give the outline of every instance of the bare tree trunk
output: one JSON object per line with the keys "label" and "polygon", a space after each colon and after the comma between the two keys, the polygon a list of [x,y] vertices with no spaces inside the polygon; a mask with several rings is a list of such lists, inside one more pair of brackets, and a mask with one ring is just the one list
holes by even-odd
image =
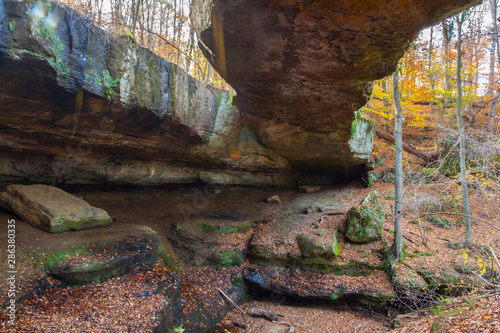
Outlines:
{"label": "bare tree trunk", "polygon": [[456,76],[457,86],[457,110],[456,115],[460,138],[460,163],[461,179],[462,201],[464,209],[466,230],[465,245],[469,247],[472,246],[472,227],[470,218],[468,217],[470,214],[466,174],[467,173],[465,159],[465,132],[461,113],[462,101],[462,88],[461,79],[462,57],[461,39],[462,37],[462,25],[466,15],[464,13],[456,16],[458,28],[457,53],[457,72]]}
{"label": "bare tree trunk", "polygon": [[177,0],[173,0],[173,22],[173,36],[172,40],[175,45],[179,45],[177,43],[176,37],[178,32],[178,21],[177,16],[178,18],[177,7]]}
{"label": "bare tree trunk", "polygon": [[140,28],[141,38],[141,43],[145,42],[144,41],[144,26],[143,22],[145,13],[144,6],[144,5],[147,0],[143,0],[145,1],[141,1],[141,7],[140,14],[141,12],[140,18],[140,22],[141,30]]}
{"label": "bare tree trunk", "polygon": [[[155,11],[154,13],[155,3],[157,2],[153,1],[152,4],[153,8],[150,8],[150,5],[147,5],[146,8],[147,12],[146,27],[148,32],[150,31],[154,31],[154,22],[152,22],[151,17],[151,11],[153,11],[152,15],[154,18]],[[151,49],[152,50],[154,50],[154,45],[151,44],[151,33],[148,33],[147,36],[147,47]]]}
{"label": "bare tree trunk", "polygon": [[195,36],[193,27],[190,24],[189,30],[190,28],[189,47],[189,55],[190,57],[186,59],[187,64],[186,65],[186,70],[189,74],[190,67],[191,65],[191,61],[190,61],[193,56],[195,39]]}
{"label": "bare tree trunk", "polygon": [[102,9],[104,1],[105,0],[101,0],[101,1],[98,8],[98,24],[101,25],[102,23]]}
{"label": "bare tree trunk", "polygon": [[429,105],[431,109],[431,113],[433,111],[434,101],[434,89],[435,91],[434,83],[434,79],[432,71],[432,63],[433,43],[433,27],[431,27],[430,36],[429,52],[428,63],[429,78],[431,87],[431,99]]}
{"label": "bare tree trunk", "polygon": [[[141,5],[141,0],[138,0],[136,4],[135,1],[133,1],[132,10],[133,15],[132,20],[132,34],[135,38],[135,33],[137,20],[139,15],[139,9]],[[134,6],[135,3],[135,8]]]}
{"label": "bare tree trunk", "polygon": [[491,42],[490,53],[489,62],[488,91],[487,95],[492,95],[494,90],[495,80],[495,75],[496,47],[496,43],[493,34],[495,33],[493,32],[492,31]]}
{"label": "bare tree trunk", "polygon": [[498,89],[492,101],[491,109],[489,115],[488,132],[492,133],[494,130],[495,118],[497,110],[498,101],[500,96],[500,89]]}
{"label": "bare tree trunk", "polygon": [[[494,45],[492,45],[492,49],[497,49],[497,58],[500,64],[500,54],[498,32],[498,26],[496,16],[497,18],[497,0],[491,0],[492,8],[493,30],[493,40]],[[497,107],[498,101],[500,94],[500,88],[498,88],[492,104],[489,116],[488,132],[493,132],[494,130],[495,116],[497,111]],[[491,69],[491,63],[490,65],[490,71]],[[491,81],[491,76],[490,79]]]}
{"label": "bare tree trunk", "polygon": [[450,42],[452,37],[452,33],[453,25],[451,22],[445,21],[442,23],[443,33],[443,37],[445,60],[445,83],[444,91],[445,89],[444,107],[448,107],[450,103],[451,86],[450,67],[451,67],[450,62]]}
{"label": "bare tree trunk", "polygon": [[[382,88],[384,93],[384,95],[387,94],[387,82],[385,78],[381,81]],[[384,96],[383,101],[384,107],[386,111],[389,109],[389,102],[387,97],[385,96]],[[390,133],[390,130],[389,121],[387,118],[385,121],[385,131],[389,133]]]}
{"label": "bare tree trunk", "polygon": [[394,242],[392,246],[393,255],[396,261],[400,260],[403,254],[402,231],[402,224],[401,220],[402,216],[403,182],[402,151],[402,109],[401,105],[398,80],[398,70],[396,70],[392,76],[393,92],[393,97],[396,115],[395,120],[395,135],[396,141],[395,164],[395,206],[394,237]]}

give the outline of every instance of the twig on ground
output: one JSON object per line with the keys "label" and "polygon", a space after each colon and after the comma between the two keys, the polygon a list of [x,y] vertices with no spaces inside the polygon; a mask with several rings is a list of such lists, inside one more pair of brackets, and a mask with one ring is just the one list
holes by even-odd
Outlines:
{"label": "twig on ground", "polygon": [[[417,242],[414,240],[409,236],[405,234],[402,235],[402,236],[409,241],[415,245],[419,246],[418,245]],[[390,231],[390,229],[384,228],[385,231]]]}
{"label": "twig on ground", "polygon": [[278,322],[278,316],[283,317],[283,315],[274,313],[269,311],[255,308],[250,308],[252,309],[247,310],[247,314],[253,317],[262,317],[272,322]]}
{"label": "twig on ground", "polygon": [[500,227],[496,225],[489,221],[473,216],[460,213],[448,212],[437,212],[433,213],[427,213],[421,214],[422,216],[425,215],[435,215],[439,214],[450,215],[455,215],[467,217],[489,224],[492,227],[499,231],[500,231]]}
{"label": "twig on ground", "polygon": [[294,333],[295,331],[295,325],[291,323],[285,322],[277,322],[278,324],[287,325],[289,328],[287,333]]}
{"label": "twig on ground", "polygon": [[285,317],[281,314],[278,314],[273,312],[261,309],[253,308],[248,310],[247,309],[247,314],[253,317],[260,317],[265,318],[270,321],[279,324],[285,325],[289,326],[288,333],[292,333],[295,332],[295,324],[279,321],[278,317]]}
{"label": "twig on ground", "polygon": [[227,301],[234,307],[242,314],[245,315],[245,312],[233,301],[220,289],[218,289],[219,292],[225,299]]}
{"label": "twig on ground", "polygon": [[314,228],[318,228],[319,226],[324,220],[327,216],[344,215],[345,213],[337,211],[335,212],[328,212],[322,215],[320,219],[317,223],[314,223]]}
{"label": "twig on ground", "polygon": [[440,237],[436,237],[436,239],[438,239],[443,240],[448,242],[452,242],[453,240],[448,239]]}

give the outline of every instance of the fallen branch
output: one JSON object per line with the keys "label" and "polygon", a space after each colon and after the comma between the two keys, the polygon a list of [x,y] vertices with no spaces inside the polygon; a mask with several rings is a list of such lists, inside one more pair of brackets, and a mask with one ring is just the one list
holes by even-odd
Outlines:
{"label": "fallen branch", "polygon": [[248,327],[249,326],[245,323],[242,323],[235,320],[231,320],[232,325],[236,327],[241,328],[246,330]]}
{"label": "fallen branch", "polygon": [[254,308],[247,310],[247,314],[253,317],[260,317],[265,318],[270,321],[279,324],[285,325],[289,326],[288,333],[292,333],[295,332],[295,325],[291,323],[279,321],[278,317],[283,317],[283,315],[272,312],[265,310]]}
{"label": "fallen branch", "polygon": [[403,234],[402,236],[409,241],[414,244],[417,245],[416,241],[413,240],[410,236]]}
{"label": "fallen branch", "polygon": [[500,263],[492,247],[490,246],[488,246],[490,251],[492,254],[496,263],[498,268],[500,269]]}
{"label": "fallen branch", "polygon": [[242,314],[245,315],[245,312],[233,301],[220,289],[218,289],[219,292],[225,299],[227,301],[234,307]]}
{"label": "fallen branch", "polygon": [[489,225],[495,229],[499,231],[500,231],[500,227],[494,224],[489,221],[476,217],[473,216],[460,213],[448,212],[438,212],[434,213],[427,213],[421,214],[422,216],[427,215],[436,215],[440,214],[449,215],[455,215],[467,217],[483,222]]}
{"label": "fallen branch", "polygon": [[324,220],[327,216],[344,215],[345,213],[337,211],[335,212],[329,212],[322,215],[320,219],[317,223],[313,223],[314,228],[318,228],[319,226]]}
{"label": "fallen branch", "polygon": [[[287,322],[281,322],[278,317],[284,317],[283,315],[274,313],[270,311],[254,308],[244,311],[220,289],[218,289],[219,292],[224,298],[227,301],[243,315],[243,316],[248,315],[252,317],[260,317],[265,318],[269,321],[288,326],[289,328],[288,333],[295,333],[295,325]],[[249,325],[245,323],[240,323],[232,320],[233,325],[246,329]]]}
{"label": "fallen branch", "polygon": [[[418,244],[409,236],[405,234],[402,234],[403,237],[412,243],[418,246]],[[391,229],[384,228],[384,230],[389,232]]]}
{"label": "fallen branch", "polygon": [[281,324],[289,326],[289,329],[287,333],[294,333],[295,331],[295,325],[290,323],[282,322],[278,322]]}
{"label": "fallen branch", "polygon": [[[410,145],[403,143],[403,150],[409,153],[422,159],[427,163],[430,163],[436,161],[439,155],[437,154],[429,155],[423,152],[418,150]],[[378,137],[383,139],[393,144],[395,144],[395,137],[388,133],[379,129],[376,129],[376,134]]]}
{"label": "fallen branch", "polygon": [[262,317],[272,322],[277,322],[279,321],[278,316],[284,317],[283,316],[283,315],[278,314],[265,310],[254,308],[247,310],[247,314],[253,317]]}

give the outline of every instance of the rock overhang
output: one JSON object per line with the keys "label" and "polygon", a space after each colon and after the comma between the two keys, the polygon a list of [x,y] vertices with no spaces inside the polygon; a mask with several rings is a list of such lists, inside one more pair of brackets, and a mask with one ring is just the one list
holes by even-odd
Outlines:
{"label": "rock overhang", "polygon": [[[214,67],[237,92],[234,102],[242,112],[244,126],[259,135],[260,141],[286,158],[298,169],[328,172],[350,171],[355,174],[367,163],[370,155],[355,150],[369,143],[364,137],[374,136],[370,126],[360,126],[357,135],[352,135],[357,126],[355,114],[370,98],[373,80],[379,79],[392,73],[407,47],[422,29],[480,2],[476,0],[402,1],[381,1],[377,0],[357,1],[301,0],[297,1],[193,0],[191,18],[199,37],[201,49]],[[360,135],[362,129],[367,131]]]}
{"label": "rock overhang", "polygon": [[233,94],[212,87],[192,77],[182,69],[135,43],[126,36],[112,35],[93,25],[73,10],[59,4],[45,1],[7,1],[0,1],[0,124],[3,129],[0,135],[0,181],[59,182],[85,184],[113,183],[118,184],[157,185],[168,183],[209,183],[263,186],[277,186],[296,183],[296,174],[290,171],[290,164],[285,158],[259,143],[255,134],[243,128],[240,111],[232,105]]}
{"label": "rock overhang", "polygon": [[[201,38],[202,48],[215,67],[237,91],[236,96],[213,89],[191,77],[181,69],[119,36],[105,36],[103,31],[59,5],[41,1],[38,8],[43,15],[30,17],[37,2],[7,1],[0,2],[0,65],[2,72],[0,90],[1,136],[1,179],[50,182],[54,180],[71,183],[127,183],[152,185],[180,182],[201,182],[265,186],[294,184],[298,170],[306,174],[301,183],[317,183],[333,182],[362,173],[371,154],[373,138],[373,124],[354,112],[367,102],[371,92],[371,81],[391,72],[406,46],[422,27],[436,22],[479,1],[421,1],[405,2],[347,1],[214,1],[198,0],[193,1],[193,22]],[[223,20],[217,29],[225,44],[215,37],[211,18],[220,14]],[[83,97],[80,115],[76,115],[75,100],[82,89]]]}

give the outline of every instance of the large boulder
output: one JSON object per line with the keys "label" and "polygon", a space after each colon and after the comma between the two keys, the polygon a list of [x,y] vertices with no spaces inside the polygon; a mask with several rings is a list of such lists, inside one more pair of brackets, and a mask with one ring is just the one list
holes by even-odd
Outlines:
{"label": "large boulder", "polygon": [[340,251],[339,234],[337,230],[335,230],[332,235],[327,235],[329,234],[328,230],[323,233],[317,232],[314,234],[299,234],[297,238],[298,247],[299,246],[304,257],[316,257],[331,258],[335,256],[338,256]]}
{"label": "large boulder", "polygon": [[0,205],[12,211],[34,227],[50,233],[58,233],[73,230],[78,230],[90,228],[104,227],[112,224],[112,219],[107,212],[99,208],[93,207],[83,200],[76,197],[60,189],[46,185],[10,185],[0,195]]}
{"label": "large boulder", "polygon": [[364,1],[332,0],[307,1],[247,0],[193,0],[191,10],[191,20],[198,34],[202,51],[216,69],[236,91],[235,104],[241,109],[244,126],[258,134],[260,141],[286,158],[298,168],[353,174],[359,172],[368,161],[372,150],[373,128],[369,121],[363,119],[358,111],[370,98],[372,87],[371,81],[387,76],[395,70],[398,61],[420,30],[482,1],[479,0],[395,1],[368,0]]}
{"label": "large boulder", "polygon": [[[221,182],[225,184],[265,186],[276,183],[272,178],[289,175],[290,163],[282,156],[260,143],[257,134],[243,128],[240,110],[232,105],[233,93],[219,90],[192,77],[182,69],[122,36],[110,35],[73,11],[57,3],[7,0],[0,2],[0,123],[0,180],[15,182],[25,181],[47,183],[54,181],[68,183],[105,183],[159,185],[169,183],[198,183],[205,172],[210,174],[208,182]],[[251,176],[254,172],[257,176],[254,182]],[[288,183],[294,184],[292,175]]]}
{"label": "large boulder", "polygon": [[377,191],[372,191],[362,200],[360,206],[351,208],[348,213],[346,227],[345,236],[350,240],[357,243],[365,243],[382,238],[382,231],[385,214],[381,208],[377,198]]}

